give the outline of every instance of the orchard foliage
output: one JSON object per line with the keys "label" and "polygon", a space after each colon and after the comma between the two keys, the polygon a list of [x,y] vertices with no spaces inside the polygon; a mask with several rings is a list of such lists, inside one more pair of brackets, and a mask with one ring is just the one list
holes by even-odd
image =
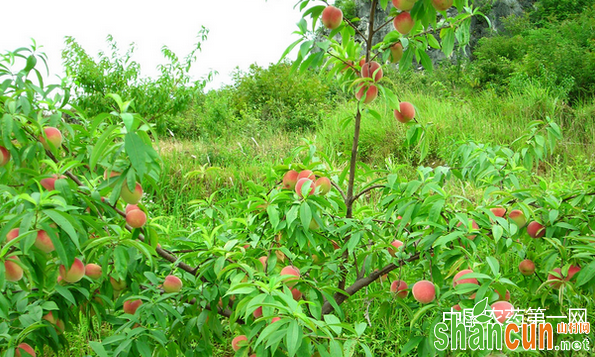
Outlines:
{"label": "orchard foliage", "polygon": [[[46,58],[33,47],[4,54],[0,66],[0,135],[1,139],[0,198],[0,350],[4,356],[13,357],[17,346],[33,347],[40,356],[44,348],[58,351],[68,343],[63,333],[92,320],[108,326],[111,336],[88,344],[97,356],[211,356],[219,353],[223,342],[235,356],[375,356],[369,332],[381,317],[371,314],[356,322],[351,312],[368,309],[373,300],[380,303],[380,316],[396,305],[405,316],[393,354],[436,355],[431,329],[454,304],[467,309],[486,297],[490,304],[509,297],[513,307],[544,307],[554,314],[569,308],[592,306],[595,280],[594,240],[595,188],[593,182],[572,182],[560,188],[538,177],[540,166],[545,164],[563,134],[553,121],[531,122],[524,137],[508,145],[497,146],[468,142],[453,153],[450,165],[417,168],[415,179],[408,179],[395,168],[383,170],[368,167],[356,160],[362,116],[379,117],[362,95],[349,122],[354,124],[353,150],[347,162],[336,165],[309,141],[296,148],[262,183],[246,182],[247,197],[219,198],[219,193],[192,203],[194,225],[185,232],[172,231],[151,213],[151,196],[162,166],[151,123],[132,109],[132,100],[113,93],[106,94],[114,110],[87,116],[84,111],[70,112],[67,94],[55,86],[44,86],[39,66]],[[427,46],[435,45],[450,53],[456,39],[465,44],[467,20],[477,11],[460,1],[454,2],[459,14],[452,18],[441,9],[440,18],[429,0],[418,0],[410,11],[415,24],[406,37],[392,31],[381,44],[371,43],[376,28],[372,20],[363,43],[354,39],[363,34],[344,21],[321,42],[308,40],[307,21],[300,22],[300,54],[293,69],[303,70],[316,65],[344,78],[344,88],[355,96],[356,89],[376,87],[378,99],[403,116],[394,125],[408,125],[407,140],[424,154],[424,132],[431,129],[423,120],[422,112],[384,87],[381,70],[397,41],[404,50],[399,65],[406,68],[413,57],[424,63]],[[315,23],[326,6],[303,0],[298,5]],[[458,186],[471,185],[478,194],[471,198],[458,192]],[[47,135],[45,127],[58,128],[63,139],[60,143]],[[375,282],[386,277],[397,282],[392,290]],[[371,19],[377,6],[389,8],[388,1],[372,1]],[[365,63],[375,61],[364,74],[359,61],[364,52]],[[533,221],[544,227],[533,233],[524,228]],[[393,9],[385,24],[391,24],[398,11]],[[430,34],[439,29],[442,45]],[[64,112],[75,120],[61,119]]]}

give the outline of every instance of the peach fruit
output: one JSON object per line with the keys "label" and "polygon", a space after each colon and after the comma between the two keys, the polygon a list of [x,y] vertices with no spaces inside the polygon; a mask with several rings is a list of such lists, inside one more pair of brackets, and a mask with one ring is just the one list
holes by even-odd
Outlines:
{"label": "peach fruit", "polygon": [[395,249],[389,247],[388,250],[390,255],[394,257],[396,252],[396,250],[400,250],[398,249],[404,245],[404,244],[402,241],[398,240],[394,240],[391,244]]}
{"label": "peach fruit", "polygon": [[402,11],[410,11],[413,7],[416,1],[417,0],[392,0],[394,7]]}
{"label": "peach fruit", "polygon": [[341,10],[333,6],[327,6],[323,11],[321,20],[324,26],[329,29],[333,30],[337,28],[341,25],[343,18],[343,14]]}
{"label": "peach fruit", "polygon": [[310,195],[314,194],[316,185],[314,181],[313,181],[308,178],[302,178],[297,181],[295,188],[296,192],[300,198],[303,198],[302,189],[302,188],[305,184],[309,182],[310,188],[308,195]]}
{"label": "peach fruit", "polygon": [[361,100],[365,95],[364,101],[365,105],[370,103],[377,98],[378,94],[378,87],[374,85],[366,85],[362,83],[358,88],[358,90],[355,95],[357,100]]}
{"label": "peach fruit", "polygon": [[407,35],[411,30],[414,26],[415,23],[409,12],[402,12],[394,18],[393,23],[394,26],[396,30],[400,33],[404,35]]}
{"label": "peach fruit", "polygon": [[27,356],[36,357],[36,354],[34,350],[29,344],[25,343],[20,343],[15,350],[15,357],[25,357]]}
{"label": "peach fruit", "polygon": [[[247,345],[248,340],[246,336],[245,335],[241,335],[236,337],[232,340],[232,349],[233,347],[234,351],[237,351],[242,347],[246,345]],[[245,341],[247,342],[242,342]]]}
{"label": "peach fruit", "polygon": [[445,11],[453,5],[453,0],[432,0],[432,6],[438,11]]}
{"label": "peach fruit", "polygon": [[380,80],[383,76],[383,71],[381,66],[378,62],[374,61],[371,61],[373,62],[366,63],[362,66],[361,73],[362,78],[371,78],[376,82]]}
{"label": "peach fruit", "polygon": [[303,178],[307,178],[311,180],[311,181],[315,181],[315,176],[311,170],[303,170],[299,172],[297,177],[296,182]]}
{"label": "peach fruit", "polygon": [[535,270],[535,266],[534,262],[528,259],[524,259],[519,265],[519,271],[520,271],[522,275],[529,276],[534,274]]}
{"label": "peach fruit", "polygon": [[75,283],[81,280],[85,272],[85,266],[79,258],[75,258],[74,262],[67,272],[66,267],[62,264],[59,268],[59,272],[64,281],[71,283]]}
{"label": "peach fruit", "polygon": [[[476,220],[472,220],[472,228],[475,229],[479,229],[479,227],[475,221]],[[474,234],[466,236],[468,239],[473,240],[475,239],[477,235],[472,235]],[[462,224],[462,222],[459,222],[457,225],[457,227],[460,227]]]}
{"label": "peach fruit", "polygon": [[99,279],[102,275],[102,268],[99,264],[90,263],[85,266],[85,275],[92,279]]}
{"label": "peach fruit", "polygon": [[325,195],[329,192],[331,188],[331,184],[330,180],[326,177],[320,177],[315,181],[315,185],[316,187],[320,187],[319,194],[324,195]]}
{"label": "peach fruit", "polygon": [[390,56],[390,60],[392,63],[396,63],[400,61],[403,55],[403,45],[399,42],[397,42],[389,47],[391,53]]}
{"label": "peach fruit", "polygon": [[300,272],[299,271],[296,267],[290,266],[286,266],[281,270],[280,275],[286,277],[282,280],[290,287],[294,287],[297,282],[300,276]]}
{"label": "peach fruit", "polygon": [[522,228],[526,225],[527,221],[525,216],[523,212],[520,210],[513,210],[509,213],[508,218],[510,219],[519,227],[517,228]]}
{"label": "peach fruit", "polygon": [[506,301],[498,301],[491,305],[491,307],[493,311],[495,317],[498,322],[503,323],[509,318],[513,316],[514,312],[514,308],[513,305]]}
{"label": "peach fruit", "polygon": [[23,269],[14,261],[21,261],[17,256],[12,256],[7,258],[4,262],[5,272],[5,278],[7,281],[16,282],[22,279],[24,274]]}
{"label": "peach fruit", "polygon": [[287,171],[283,177],[283,181],[282,186],[285,189],[293,190],[294,189],[298,179],[298,172],[294,170],[289,170],[291,171]]}
{"label": "peach fruit", "polygon": [[139,202],[143,195],[143,191],[141,185],[138,183],[135,184],[134,192],[130,191],[129,189],[126,181],[124,181],[122,188],[120,197],[127,203],[130,204],[136,204]]}
{"label": "peach fruit", "polygon": [[5,147],[1,146],[0,146],[0,167],[4,166],[9,162],[10,158],[10,153]]}
{"label": "peach fruit", "polygon": [[[43,146],[45,150],[50,150],[51,147],[58,148],[61,146],[63,138],[60,130],[54,127],[44,127],[45,138],[42,136],[38,137]],[[46,140],[47,137],[47,142]]]}
{"label": "peach fruit", "polygon": [[182,288],[183,284],[181,280],[177,277],[173,275],[168,275],[165,279],[163,284],[163,288],[166,293],[175,293],[179,292]]}
{"label": "peach fruit", "polygon": [[55,250],[54,244],[53,243],[50,237],[47,232],[43,230],[39,230],[37,233],[37,236],[35,241],[34,244],[37,248],[46,253],[49,253]]}
{"label": "peach fruit", "polygon": [[527,232],[530,237],[535,238],[540,238],[544,236],[546,231],[544,226],[539,223],[535,221],[531,221],[527,227]]}
{"label": "peach fruit", "polygon": [[397,297],[404,298],[408,295],[408,287],[407,283],[401,280],[396,280],[391,283],[390,289],[391,293],[395,293]]}
{"label": "peach fruit", "polygon": [[415,109],[413,105],[409,102],[400,102],[399,107],[399,109],[395,109],[394,111],[394,115],[397,120],[402,123],[406,123],[412,120],[415,116]]}
{"label": "peach fruit", "polygon": [[422,280],[414,284],[412,288],[412,293],[416,301],[421,302],[419,303],[426,304],[432,302],[435,298],[436,293],[435,286],[432,282],[426,280]]}
{"label": "peach fruit", "polygon": [[137,310],[143,303],[140,299],[135,299],[137,300],[128,300],[123,303],[123,309],[125,313],[129,314],[134,315]]}
{"label": "peach fruit", "polygon": [[14,228],[9,231],[6,236],[7,240],[7,242],[9,242],[14,239],[18,237],[19,235],[19,228]]}
{"label": "peach fruit", "polygon": [[475,278],[462,278],[465,274],[473,273],[473,271],[469,269],[464,269],[457,273],[453,278],[453,287],[455,287],[460,284],[474,284],[479,285],[478,280]]}
{"label": "peach fruit", "polygon": [[132,210],[126,214],[126,222],[133,228],[140,228],[144,226],[146,224],[147,218],[146,214],[142,211],[142,210],[138,209],[136,210]]}

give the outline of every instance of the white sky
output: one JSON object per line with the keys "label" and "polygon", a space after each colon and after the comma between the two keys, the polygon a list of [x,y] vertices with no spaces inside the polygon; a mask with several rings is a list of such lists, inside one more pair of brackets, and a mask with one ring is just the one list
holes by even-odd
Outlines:
{"label": "white sky", "polygon": [[72,36],[94,58],[100,50],[108,51],[106,39],[108,34],[112,34],[123,54],[131,42],[136,42],[135,59],[141,66],[141,73],[145,76],[157,75],[156,65],[166,63],[160,52],[162,46],[166,45],[183,59],[192,49],[197,40],[196,36],[202,25],[210,30],[207,41],[203,43],[201,52],[191,71],[193,78],[198,79],[215,70],[219,72],[214,81],[208,88],[218,88],[222,83],[231,84],[230,74],[236,67],[245,70],[253,63],[266,67],[271,63],[277,62],[287,46],[297,39],[297,35],[292,35],[300,18],[299,10],[293,8],[297,0],[170,0],[166,1],[110,0],[95,1],[67,0],[11,0],[2,2],[2,11],[0,15],[0,52],[30,46],[32,37],[48,56],[51,74],[50,82],[58,83],[57,75],[63,76],[64,71],[61,62],[61,52],[64,48],[64,36]]}

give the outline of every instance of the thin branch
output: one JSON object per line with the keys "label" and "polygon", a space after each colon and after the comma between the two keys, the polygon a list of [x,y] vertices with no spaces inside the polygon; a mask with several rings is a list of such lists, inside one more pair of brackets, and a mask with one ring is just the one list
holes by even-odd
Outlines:
{"label": "thin branch", "polygon": [[352,202],[355,202],[360,197],[368,192],[369,192],[375,189],[382,188],[386,188],[386,185],[373,185],[363,190],[357,194],[353,197]]}
{"label": "thin branch", "polygon": [[341,195],[345,203],[346,201],[347,203],[347,199],[344,192],[334,181],[330,180],[331,181],[331,185],[337,189],[337,190]]}

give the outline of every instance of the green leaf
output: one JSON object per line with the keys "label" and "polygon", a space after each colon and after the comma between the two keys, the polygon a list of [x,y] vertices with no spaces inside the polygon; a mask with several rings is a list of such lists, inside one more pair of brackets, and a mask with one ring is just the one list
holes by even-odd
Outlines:
{"label": "green leaf", "polygon": [[89,345],[93,350],[99,357],[109,357],[105,349],[101,343],[102,342],[93,341],[89,341]]}
{"label": "green leaf", "polygon": [[590,264],[583,268],[581,270],[578,275],[576,285],[580,287],[580,286],[584,285],[595,278],[595,260],[593,260]]}
{"label": "green leaf", "polygon": [[67,301],[76,306],[76,300],[72,294],[66,287],[56,284],[55,289],[60,295],[64,297]]}
{"label": "green leaf", "polygon": [[473,309],[473,315],[476,316],[482,315],[486,310],[488,306],[488,298],[486,297],[482,299],[482,300],[475,304],[474,308]]}
{"label": "green leaf", "polygon": [[499,263],[497,259],[491,256],[487,256],[489,257],[486,257],[486,261],[490,268],[494,276],[497,276],[499,273]]}
{"label": "green leaf", "polygon": [[147,157],[145,148],[145,144],[142,140],[137,134],[133,132],[129,132],[125,137],[125,148],[131,162],[132,166],[136,171],[141,178],[147,171],[146,166],[146,159]]}
{"label": "green leaf", "polygon": [[454,48],[455,34],[452,28],[448,28],[442,29],[440,33],[440,37],[442,38],[442,48],[444,53],[448,58],[452,53]]}
{"label": "green leaf", "polygon": [[302,341],[303,333],[302,329],[299,325],[297,320],[293,320],[288,327],[286,339],[285,339],[288,351],[289,357],[293,357],[296,353]]}
{"label": "green leaf", "polygon": [[110,137],[114,130],[119,127],[115,125],[112,125],[104,131],[104,132],[98,140],[93,148],[91,155],[90,162],[91,170],[94,170],[97,163],[101,159],[102,155],[106,153],[108,146],[113,145],[113,139]]}
{"label": "green leaf", "polygon": [[305,230],[309,230],[309,226],[311,222],[312,218],[312,214],[311,209],[308,203],[304,201],[301,205],[300,210],[300,218],[302,225]]}
{"label": "green leaf", "polygon": [[503,227],[498,224],[494,224],[492,227],[492,232],[494,239],[495,243],[498,243],[503,234]]}
{"label": "green leaf", "polygon": [[73,217],[63,212],[54,210],[43,210],[43,213],[46,215],[61,228],[67,233],[76,247],[80,250],[80,245],[77,233],[71,222]]}

